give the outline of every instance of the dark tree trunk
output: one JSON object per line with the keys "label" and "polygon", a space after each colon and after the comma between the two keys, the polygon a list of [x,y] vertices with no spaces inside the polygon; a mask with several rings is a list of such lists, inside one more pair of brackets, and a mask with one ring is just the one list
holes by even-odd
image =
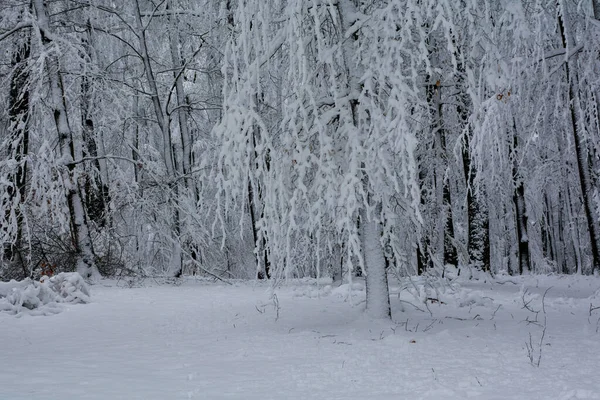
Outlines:
{"label": "dark tree trunk", "polygon": [[[259,244],[259,235],[257,223],[257,203],[262,203],[262,193],[260,187],[255,191],[250,180],[248,181],[248,205],[251,219],[257,264],[257,279],[270,279],[271,275],[270,268],[270,262],[268,254],[267,243],[265,236],[263,234]],[[258,157],[256,150],[256,127],[253,131],[251,140],[254,151],[255,164]],[[267,169],[269,165],[267,155]],[[261,211],[261,218],[264,216]]]}
{"label": "dark tree trunk", "polygon": [[[173,76],[175,84],[176,106],[181,142],[181,165],[178,170],[183,174],[186,188],[192,188],[191,170],[192,155],[192,141],[190,131],[188,124],[188,115],[190,109],[185,92],[184,85],[184,79],[186,67],[185,63],[180,54],[181,40],[180,35],[178,31],[177,18],[176,14],[171,14],[169,20],[170,20],[169,35],[171,58],[173,65]],[[168,3],[166,9],[173,8],[172,4]]]}
{"label": "dark tree trunk", "polygon": [[[90,220],[102,227],[106,225],[106,206],[108,202],[108,187],[106,182],[102,182],[100,175],[101,170],[94,130],[93,114],[91,104],[93,103],[92,78],[84,74],[82,77],[81,92],[81,115],[82,133],[85,151],[84,156],[92,158],[91,164],[92,168],[88,168],[84,185],[85,193],[84,201],[86,212]],[[93,59],[92,46],[91,42],[92,38],[92,31],[89,19],[86,26],[86,33],[82,40],[83,47],[86,51],[86,56],[89,60]]]}
{"label": "dark tree trunk", "polygon": [[417,274],[422,275],[427,269],[431,267],[430,257],[428,255],[427,246],[426,242],[425,244],[418,243],[416,251],[417,251]]}
{"label": "dark tree trunk", "polygon": [[[470,145],[472,132],[469,126],[469,101],[464,93],[460,97],[457,112],[460,118],[460,123],[463,131],[462,156],[464,177],[466,189],[467,221],[467,251],[469,258],[469,263],[485,271],[491,271],[490,247],[489,232],[489,216],[484,202],[485,198],[481,188],[479,192],[475,189],[475,171],[471,165]],[[462,75],[458,87],[464,92],[462,86]],[[462,64],[459,64],[459,72],[462,74]]]}
{"label": "dark tree trunk", "polygon": [[516,221],[515,221],[517,237],[518,247],[519,273],[522,274],[527,271],[529,271],[531,266],[530,261],[530,256],[528,230],[528,219],[525,198],[525,187],[519,170],[517,148],[518,150],[518,140],[516,122],[513,116],[513,137],[512,146],[510,151],[513,165],[512,169],[513,187],[513,201]]}
{"label": "dark tree trunk", "polygon": [[[65,91],[60,68],[60,61],[57,54],[49,49],[54,45],[49,22],[49,15],[44,0],[33,0],[33,4],[37,18],[37,25],[44,49],[49,54],[46,58],[46,68],[50,89],[50,102],[58,137],[58,145],[60,152],[60,156],[67,160],[74,160],[75,152],[73,137],[67,110]],[[72,239],[77,257],[77,270],[83,277],[88,278],[98,274],[95,264],[95,257],[87,220],[85,213],[81,190],[75,176],[76,164],[71,162],[61,173],[63,181],[67,184],[67,201],[70,219]]]}
{"label": "dark tree trunk", "polygon": [[552,213],[549,198],[546,192],[544,195],[544,215],[542,223],[540,227],[541,232],[542,248],[543,254],[545,258],[552,260],[556,260],[555,248],[552,234],[554,223],[554,219]]}
{"label": "dark tree trunk", "polygon": [[[444,259],[438,260],[446,264],[457,265],[458,261],[457,252],[454,243],[454,232],[449,181],[447,174],[446,133],[444,128],[443,113],[443,109],[441,95],[441,86],[440,81],[435,82],[427,85],[427,100],[430,108],[431,130],[434,136],[432,152],[434,157],[433,180],[434,199],[436,212],[434,225],[440,224],[440,226],[434,226],[434,232],[435,254],[441,254]],[[439,246],[443,247],[441,249],[437,248]]]}
{"label": "dark tree trunk", "polygon": [[[592,195],[591,178],[589,173],[588,158],[588,150],[580,127],[577,122],[576,103],[578,103],[578,98],[576,98],[578,85],[577,78],[577,72],[570,69],[571,60],[567,60],[565,64],[565,70],[568,87],[569,122],[573,136],[576,155],[579,179],[584,210],[590,241],[590,246],[592,258],[592,273],[600,267],[600,255],[598,247],[598,239],[597,224],[594,212],[594,207],[591,196]],[[559,26],[563,47],[568,50],[571,47],[567,35],[563,16],[560,12],[558,16],[559,22]],[[598,2],[594,2],[594,11],[597,11]]]}
{"label": "dark tree trunk", "polygon": [[266,256],[266,252],[263,260],[261,260],[261,251],[264,251],[263,247],[265,244],[264,237],[261,245],[259,247],[259,236],[256,216],[257,212],[255,204],[254,194],[254,190],[250,181],[248,183],[248,205],[251,221],[253,237],[253,241],[255,248],[256,257],[257,265],[257,278],[262,279],[269,278],[269,274],[268,267],[266,263],[268,261]]}
{"label": "dark tree trunk", "polygon": [[513,200],[515,207],[518,248],[519,268],[519,273],[522,274],[526,271],[530,271],[530,263],[529,242],[527,230],[527,223],[528,219],[526,209],[524,195],[524,186],[522,182],[518,182],[513,196]]}
{"label": "dark tree trunk", "polygon": [[[29,273],[25,258],[21,256],[22,246],[23,216],[20,204],[24,201],[27,177],[27,163],[25,157],[28,153],[29,143],[29,93],[28,88],[29,74],[25,65],[30,55],[29,35],[27,34],[14,52],[11,61],[13,71],[10,82],[9,103],[9,126],[10,137],[8,153],[16,162],[16,171],[7,178],[11,184],[7,189],[8,201],[7,214],[11,208],[15,210],[16,222],[16,233],[14,242],[9,244],[4,250],[4,258],[10,261],[20,263],[26,277]],[[6,221],[11,217],[7,215]]]}
{"label": "dark tree trunk", "polygon": [[[566,249],[564,237],[564,227],[563,204],[564,202],[562,198],[563,197],[561,193],[559,193],[558,200],[558,206],[556,218],[556,226],[552,225],[553,231],[553,244],[555,248],[556,261],[558,265],[558,273],[568,273],[567,264]],[[553,215],[552,210],[551,213]]]}
{"label": "dark tree trunk", "polygon": [[[424,230],[422,237],[418,239],[416,244],[417,274],[422,275],[431,265],[431,259],[429,255],[429,250],[430,232]],[[426,179],[427,175],[426,168],[422,160],[418,160],[420,193],[420,203],[421,207],[425,207],[428,203],[429,199],[429,194],[427,188],[427,184]]]}
{"label": "dark tree trunk", "polygon": [[444,263],[456,266],[458,265],[458,256],[454,241],[455,236],[454,231],[454,225],[451,204],[451,195],[449,185],[446,179],[444,186],[444,207],[446,210],[446,217],[444,235]]}

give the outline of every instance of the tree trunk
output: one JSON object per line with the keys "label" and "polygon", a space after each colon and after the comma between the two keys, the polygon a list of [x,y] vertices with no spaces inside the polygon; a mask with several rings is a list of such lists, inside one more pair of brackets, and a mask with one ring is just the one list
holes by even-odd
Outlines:
{"label": "tree trunk", "polygon": [[[588,151],[585,141],[584,134],[581,128],[577,122],[577,115],[576,108],[579,104],[578,87],[578,78],[576,69],[571,70],[571,62],[576,67],[576,64],[570,60],[565,63],[565,70],[568,87],[569,122],[574,141],[578,170],[578,174],[580,185],[585,216],[590,240],[590,244],[592,259],[592,274],[600,265],[600,255],[598,246],[597,220],[594,214],[594,207],[592,197],[592,188],[588,162]],[[575,46],[574,38],[569,32],[569,27],[567,22],[566,6],[559,1],[559,26],[563,47],[568,51]]]}
{"label": "tree trunk", "polygon": [[[366,276],[367,305],[366,310],[367,315],[374,318],[391,318],[389,294],[384,248],[381,242],[382,230],[382,222],[368,218],[367,210],[364,205],[359,211],[360,219],[360,237]],[[337,38],[342,50],[343,58],[343,75],[345,75],[347,89],[351,91],[360,86],[359,80],[360,76],[359,72],[351,69],[355,49],[352,48],[352,41],[344,36],[350,29],[349,19],[356,14],[358,1],[352,0],[343,0],[337,2],[337,8],[341,29]],[[351,115],[354,128],[359,126],[357,110],[359,103],[354,99],[347,102]],[[368,175],[362,171],[361,176],[365,193],[369,193],[369,186]],[[382,204],[377,204],[375,215],[381,216]],[[355,41],[358,37],[359,32],[351,36]],[[361,166],[364,168],[364,161]]]}
{"label": "tree trunk", "polygon": [[134,163],[134,172],[135,182],[139,189],[139,196],[143,197],[144,192],[144,188],[141,184],[142,176],[142,164],[140,158],[140,132],[139,121],[143,120],[143,114],[141,108],[139,104],[139,98],[136,94],[132,99],[133,103],[133,109],[135,121],[134,133],[133,138],[133,142],[131,146],[131,156]]}
{"label": "tree trunk", "polygon": [[564,237],[563,212],[563,204],[562,197],[559,193],[556,215],[552,206],[549,212],[552,216],[553,221],[551,225],[551,231],[552,241],[554,248],[555,259],[558,267],[558,273],[563,274],[568,273],[568,270]]}
{"label": "tree trunk", "polygon": [[75,164],[73,163],[75,148],[73,141],[73,136],[69,122],[65,100],[65,93],[61,76],[59,60],[56,52],[48,49],[53,43],[52,36],[49,25],[47,9],[43,0],[34,0],[34,6],[41,38],[47,55],[46,60],[46,67],[48,75],[50,88],[50,106],[52,110],[57,131],[59,148],[61,153],[61,159],[66,165],[63,169],[62,173],[66,191],[69,210],[72,237],[77,257],[77,270],[85,279],[98,275],[94,260],[94,253],[88,227],[80,188],[75,175]]}
{"label": "tree trunk", "polygon": [[446,144],[441,93],[441,85],[439,80],[435,83],[429,83],[427,97],[431,112],[431,130],[434,136],[433,154],[435,167],[434,170],[434,181],[435,207],[437,211],[435,223],[435,253],[438,263],[457,265],[458,261],[457,253],[454,243],[454,232],[449,181],[447,177],[447,163]]}
{"label": "tree trunk", "polygon": [[171,178],[175,177],[175,165],[173,157],[170,127],[169,121],[163,109],[160,99],[155,77],[147,47],[146,30],[143,23],[140,9],[139,0],[136,0],[136,15],[139,43],[141,51],[140,52],[144,66],[144,70],[149,87],[149,91],[158,124],[161,131],[163,143],[163,156],[167,172],[167,176]]}
{"label": "tree trunk", "polygon": [[571,242],[573,249],[573,255],[575,262],[575,273],[581,274],[583,266],[582,256],[581,251],[581,243],[577,221],[575,207],[573,203],[574,198],[578,200],[573,194],[567,183],[566,186],[566,205],[568,212],[568,219],[567,228],[571,237]]}
{"label": "tree trunk", "polygon": [[540,226],[542,244],[543,256],[548,259],[555,261],[560,270],[561,266],[558,260],[559,256],[557,253],[557,248],[553,235],[555,224],[554,217],[549,197],[547,193],[544,193],[544,208],[542,222]]}
{"label": "tree trunk", "polygon": [[516,221],[515,222],[517,236],[519,268],[519,273],[522,274],[531,269],[528,231],[528,219],[525,200],[525,189],[523,181],[519,171],[519,166],[517,150],[518,148],[518,140],[516,122],[513,116],[513,140],[510,153],[513,165],[512,169],[513,187],[513,201]]}
{"label": "tree trunk", "polygon": [[[431,233],[427,227],[424,228],[421,237],[417,239],[416,248],[417,274],[422,275],[426,270],[432,266],[432,262],[429,250],[430,249]],[[420,207],[425,208],[430,202],[429,192],[427,186],[427,174],[425,162],[419,159],[418,164],[419,169],[418,173],[420,196]]]}
{"label": "tree trunk", "polygon": [[[179,129],[182,146],[182,152],[181,156],[182,160],[181,172],[183,173],[186,187],[191,188],[192,182],[190,175],[191,169],[191,148],[192,142],[188,125],[188,114],[189,110],[183,85],[185,68],[181,59],[180,50],[181,43],[177,26],[177,15],[173,12],[170,16],[171,24],[169,31],[169,35],[171,58],[173,65],[173,73],[175,81],[175,89],[177,102],[176,109],[179,125]],[[171,3],[169,8],[173,8]]]}
{"label": "tree trunk", "polygon": [[472,107],[465,85],[465,79],[466,73],[462,55],[462,50],[454,34],[452,40],[456,49],[455,58],[457,62],[457,77],[458,101],[456,109],[459,119],[459,128],[463,132],[462,156],[464,180],[466,189],[467,227],[467,245],[468,263],[484,271],[491,272],[491,261],[489,231],[489,217],[485,203],[486,198],[482,187],[477,191],[475,185],[475,172],[471,164],[471,151],[470,147],[472,134],[472,130],[469,123],[469,119]]}
{"label": "tree trunk", "polygon": [[[270,279],[271,276],[269,256],[267,246],[267,241],[265,235],[259,235],[259,230],[257,218],[258,216],[258,205],[262,205],[262,190],[259,184],[255,191],[249,178],[248,187],[248,203],[252,226],[257,265],[257,279]],[[254,126],[251,139],[252,151],[251,168],[258,168],[258,154],[256,150],[256,136],[259,128]],[[268,157],[266,158],[267,170],[269,166]],[[262,209],[260,218],[264,217]],[[255,97],[256,104],[258,104],[258,99]]]}
{"label": "tree trunk", "polygon": [[528,218],[527,216],[524,195],[524,186],[522,182],[518,182],[513,196],[513,200],[515,208],[518,247],[519,269],[519,273],[522,274],[525,272],[530,270],[530,260],[529,243],[527,227],[527,222]]}
{"label": "tree trunk", "polygon": [[182,272],[182,263],[181,256],[176,256],[182,254],[180,241],[181,223],[179,212],[179,189],[177,180],[177,172],[171,137],[170,119],[160,100],[160,96],[147,45],[146,28],[142,20],[142,13],[140,7],[140,1],[136,0],[136,4],[135,9],[140,51],[146,77],[149,87],[149,91],[158,125],[162,134],[163,154],[163,159],[165,163],[167,179],[172,192],[168,194],[169,198],[169,203],[174,204],[172,230],[169,237],[172,241],[172,251],[169,269],[169,273],[177,277],[181,276]]}
{"label": "tree trunk", "polygon": [[254,243],[257,267],[257,271],[256,275],[257,279],[269,279],[270,277],[269,262],[266,250],[266,241],[263,235],[262,240],[259,243],[259,229],[257,225],[257,219],[256,200],[252,184],[249,179],[248,186],[248,205],[251,221]]}
{"label": "tree trunk", "polygon": [[343,280],[343,276],[344,268],[343,269],[344,261],[344,248],[343,243],[336,243],[331,247],[333,247],[332,252],[330,259],[330,272],[333,282],[340,282]]}
{"label": "tree trunk", "polygon": [[[90,172],[86,174],[85,185],[85,197],[84,199],[86,212],[89,218],[101,227],[105,226],[107,217],[106,208],[108,200],[108,186],[101,173],[104,168],[101,167],[94,129],[93,114],[92,106],[93,101],[92,78],[84,74],[82,77],[81,92],[81,117],[83,140],[83,144],[85,147],[85,156],[93,158],[92,164],[94,168],[89,168]],[[91,22],[88,19],[86,27],[86,34],[81,42],[86,52],[83,62],[86,62],[85,57],[92,61],[94,57],[93,54]]]}
{"label": "tree trunk", "polygon": [[22,255],[22,248],[23,216],[21,205],[24,201],[26,196],[27,167],[26,156],[29,150],[29,93],[28,89],[29,74],[25,64],[30,56],[30,40],[28,34],[14,52],[11,63],[13,70],[10,82],[9,105],[10,138],[8,152],[9,157],[13,158],[16,163],[16,170],[8,178],[10,185],[7,190],[8,195],[5,221],[11,221],[11,210],[14,210],[15,220],[15,228],[14,241],[3,249],[4,253],[2,258],[22,265],[24,277],[29,275],[29,270],[25,259]]}
{"label": "tree trunk", "polygon": [[[467,251],[470,264],[485,271],[491,271],[489,229],[489,217],[486,208],[483,203],[484,199],[481,188],[479,192],[475,189],[475,171],[471,168],[470,143],[470,130],[467,126],[468,131],[464,134],[463,139],[462,156],[463,162],[464,176],[466,188],[467,226]],[[463,120],[466,125],[468,117],[465,111]],[[460,109],[458,114],[462,114]]]}
{"label": "tree trunk", "polygon": [[[381,238],[382,234],[382,226],[380,222],[373,219],[369,220],[366,214],[366,210],[362,210],[360,223],[361,227],[361,238],[366,276],[366,312],[370,317],[380,319],[387,319],[391,318],[391,313],[386,265],[384,254],[382,250]],[[376,208],[380,209],[381,205]]]}

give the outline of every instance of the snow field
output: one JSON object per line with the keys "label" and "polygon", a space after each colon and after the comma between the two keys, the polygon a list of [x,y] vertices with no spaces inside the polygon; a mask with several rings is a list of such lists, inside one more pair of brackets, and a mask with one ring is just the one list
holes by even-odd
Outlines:
{"label": "snow field", "polygon": [[[80,305],[65,304],[63,313],[45,317],[0,315],[0,400],[105,399],[404,399],[442,400],[461,399],[600,399],[600,382],[596,376],[600,363],[600,310],[590,311],[590,304],[600,306],[600,279],[587,277],[531,277],[507,278],[503,284],[465,281],[451,289],[439,289],[438,302],[427,301],[430,312],[416,299],[420,296],[391,281],[393,322],[368,320],[363,314],[364,294],[359,281],[347,287],[291,282],[276,290],[276,303],[262,283],[213,284],[188,282],[181,286],[153,286],[131,289],[119,288],[110,280],[91,287],[92,304]],[[527,349],[530,335],[534,357],[532,366]],[[539,367],[535,366],[540,347],[542,354]],[[540,343],[545,318],[546,331]]]}

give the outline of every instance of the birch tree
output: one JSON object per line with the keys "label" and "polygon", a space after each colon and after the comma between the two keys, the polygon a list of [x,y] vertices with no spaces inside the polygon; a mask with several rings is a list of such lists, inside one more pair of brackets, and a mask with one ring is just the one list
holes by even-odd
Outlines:
{"label": "birch tree", "polygon": [[27,64],[29,60],[31,48],[29,31],[22,31],[19,35],[11,55],[11,67],[10,86],[8,104],[8,129],[9,133],[3,141],[6,152],[3,156],[5,160],[0,171],[7,174],[3,180],[3,195],[1,201],[1,211],[0,218],[2,229],[1,241],[5,244],[0,259],[20,264],[25,276],[29,273],[26,257],[23,250],[23,233],[24,227],[27,173],[27,155],[29,151],[30,123],[30,105],[28,88],[30,79]]}
{"label": "birch tree", "polygon": [[36,17],[36,35],[44,51],[42,62],[44,63],[49,80],[50,100],[50,106],[54,119],[60,152],[60,162],[58,168],[66,194],[71,226],[71,232],[77,255],[77,270],[82,276],[87,277],[97,274],[93,249],[83,203],[81,190],[76,172],[76,162],[82,158],[82,153],[75,154],[76,149],[80,148],[80,144],[74,143],[73,133],[71,129],[65,98],[65,91],[61,75],[59,55],[60,50],[55,43],[55,37],[50,27],[48,10],[42,0],[35,0],[33,4]]}
{"label": "birch tree", "polygon": [[[250,2],[237,4],[235,16],[239,29],[228,44],[226,55],[225,115],[217,133],[223,142],[217,176],[221,183],[223,202],[226,198],[243,199],[248,180],[261,182],[264,195],[264,214],[259,224],[266,236],[272,263],[278,275],[290,268],[290,251],[294,234],[302,229],[310,232],[317,242],[330,240],[329,223],[343,239],[350,278],[355,267],[362,268],[367,280],[367,311],[372,317],[385,318],[390,316],[384,243],[391,243],[397,255],[407,250],[394,239],[402,236],[402,226],[415,226],[418,222],[418,188],[413,154],[415,143],[410,103],[417,91],[412,71],[414,60],[406,56],[412,44],[408,37],[416,22],[404,19],[404,5],[400,3],[365,5],[348,0],[333,4],[314,1],[289,3],[271,2]],[[256,110],[256,97],[268,99],[284,99],[278,124],[273,124]],[[281,85],[267,85],[271,70],[284,70]],[[254,146],[251,140],[255,125],[261,128]],[[239,165],[250,167],[251,175],[240,174]]]}

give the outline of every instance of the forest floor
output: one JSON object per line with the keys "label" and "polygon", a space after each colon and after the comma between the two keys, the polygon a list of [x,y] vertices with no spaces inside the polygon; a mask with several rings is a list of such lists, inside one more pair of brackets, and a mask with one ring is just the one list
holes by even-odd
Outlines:
{"label": "forest floor", "polygon": [[[290,281],[273,293],[261,282],[237,282],[232,285],[189,280],[178,286],[146,282],[139,288],[124,288],[115,281],[103,281],[91,287],[92,304],[64,305],[61,313],[49,316],[11,315],[0,312],[0,400],[107,399],[262,399],[424,399],[436,400],[457,399],[600,399],[600,309],[600,278],[575,276],[527,276],[474,281],[466,280],[426,293],[418,281],[403,288],[391,281],[393,322],[372,321],[364,316],[364,291],[360,280],[351,285],[318,285],[313,281]],[[417,299],[429,298],[426,306]]]}

